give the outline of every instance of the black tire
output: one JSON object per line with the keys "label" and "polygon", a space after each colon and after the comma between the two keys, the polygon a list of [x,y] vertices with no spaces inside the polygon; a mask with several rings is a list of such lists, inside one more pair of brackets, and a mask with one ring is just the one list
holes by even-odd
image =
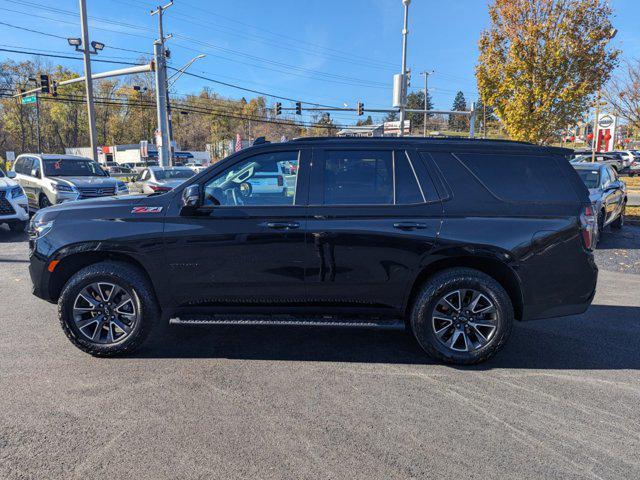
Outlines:
{"label": "black tire", "polygon": [[611,227],[614,229],[618,230],[623,228],[624,224],[624,218],[626,210],[626,203],[622,208],[621,212],[618,218],[611,223]]}
{"label": "black tire", "polygon": [[9,223],[9,227],[12,232],[23,232],[25,231],[28,224],[28,221],[16,221]]}
{"label": "black tire", "polygon": [[48,207],[52,205],[48,198],[45,194],[41,194],[39,200],[39,209],[42,209]]}
{"label": "black tire", "polygon": [[[428,355],[443,362],[461,365],[468,365],[480,363],[490,358],[503,347],[511,333],[514,319],[513,305],[506,291],[496,280],[480,271],[468,268],[451,268],[437,273],[426,282],[417,296],[410,314],[410,324],[417,341]],[[484,345],[463,352],[447,347],[435,333],[435,322],[432,318],[438,303],[447,295],[461,289],[471,289],[479,292],[493,303],[495,310],[495,328],[492,332],[490,337]],[[463,343],[467,344],[466,336]]]}
{"label": "black tire", "polygon": [[[129,354],[135,351],[142,343],[149,334],[153,325],[159,318],[159,308],[152,287],[144,274],[136,267],[126,263],[113,261],[106,261],[85,267],[72,276],[64,287],[58,302],[58,309],[59,319],[64,332],[74,345],[89,354],[100,357],[108,357]],[[84,288],[97,282],[106,282],[119,286],[129,294],[139,315],[130,332],[123,339],[108,343],[97,343],[89,339],[80,331],[73,316],[74,302]]]}

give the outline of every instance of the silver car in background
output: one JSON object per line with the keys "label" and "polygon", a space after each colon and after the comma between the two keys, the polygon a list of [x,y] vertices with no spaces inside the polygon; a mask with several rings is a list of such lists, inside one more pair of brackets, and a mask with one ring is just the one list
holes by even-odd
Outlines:
{"label": "silver car in background", "polygon": [[6,223],[12,231],[23,231],[28,223],[29,218],[27,202],[27,199],[21,186],[14,180],[15,176],[15,172],[9,172],[6,175],[0,167],[0,224]]}
{"label": "silver car in background", "polygon": [[35,210],[65,202],[105,196],[124,195],[129,193],[127,186],[124,182],[112,178],[102,169],[98,163],[88,158],[68,155],[44,154],[21,154],[15,161],[12,168],[18,182],[24,190],[28,199],[30,209]]}
{"label": "silver car in background", "polygon": [[142,171],[139,180],[139,184],[142,192],[147,194],[168,192],[196,174],[190,167],[157,167],[150,167]]}

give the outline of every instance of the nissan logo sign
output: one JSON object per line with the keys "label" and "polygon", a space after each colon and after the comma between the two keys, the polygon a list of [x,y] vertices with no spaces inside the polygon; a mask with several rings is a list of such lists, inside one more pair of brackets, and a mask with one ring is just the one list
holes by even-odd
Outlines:
{"label": "nissan logo sign", "polygon": [[598,124],[600,128],[607,128],[611,126],[614,122],[612,117],[608,115],[604,115],[606,116],[601,117]]}

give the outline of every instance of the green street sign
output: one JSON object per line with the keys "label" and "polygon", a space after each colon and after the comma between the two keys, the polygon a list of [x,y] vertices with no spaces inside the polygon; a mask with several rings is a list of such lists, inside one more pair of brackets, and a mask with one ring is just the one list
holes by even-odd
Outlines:
{"label": "green street sign", "polygon": [[27,104],[36,103],[37,99],[36,100],[36,95],[30,95],[28,96],[22,97],[21,102],[23,104]]}

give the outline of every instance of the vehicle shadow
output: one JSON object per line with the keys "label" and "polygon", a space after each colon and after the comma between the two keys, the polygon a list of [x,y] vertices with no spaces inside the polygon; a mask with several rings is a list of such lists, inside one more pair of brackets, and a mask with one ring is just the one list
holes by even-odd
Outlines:
{"label": "vehicle shadow", "polygon": [[0,225],[0,243],[17,243],[29,240],[28,239],[28,234],[25,232],[13,232],[5,225]]}
{"label": "vehicle shadow", "polygon": [[[403,331],[325,328],[246,326],[195,326],[170,326],[159,332],[134,356],[140,358],[217,358],[259,360],[347,362],[405,364],[431,364],[438,363],[425,355],[411,335]],[[506,347],[497,356],[485,363],[464,369],[483,370],[500,368],[541,369],[640,369],[640,351],[637,340],[640,336],[640,307],[625,307],[594,305],[584,315],[530,322],[516,322],[512,336]]]}
{"label": "vehicle shadow", "polygon": [[602,236],[597,245],[596,250],[629,249],[640,249],[640,227],[628,225],[621,230],[614,230],[609,227],[605,228]]}

